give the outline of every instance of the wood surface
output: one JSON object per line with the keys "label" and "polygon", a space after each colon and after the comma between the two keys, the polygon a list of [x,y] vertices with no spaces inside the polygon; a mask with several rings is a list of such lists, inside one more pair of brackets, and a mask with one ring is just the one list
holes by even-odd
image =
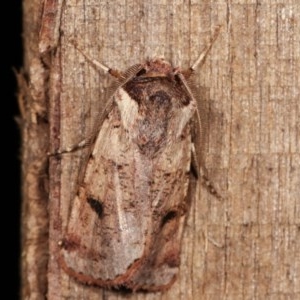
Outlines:
{"label": "wood surface", "polygon": [[[300,299],[300,85],[300,4],[298,0],[280,1],[229,0],[225,1],[161,1],[43,0],[24,0],[24,71],[18,75],[20,88],[19,99],[22,121],[23,201],[22,226],[22,299],[31,299],[173,299]],[[47,153],[77,144],[90,133],[111,81],[108,76],[95,70],[69,41],[73,38],[92,57],[115,69],[123,70],[148,58],[163,57],[176,66],[187,67],[192,64],[209,40],[217,25],[222,25],[221,32],[204,64],[195,77],[204,98],[208,123],[206,164],[210,178],[224,198],[221,202],[199,185],[197,200],[193,202],[184,234],[179,278],[169,291],[162,293],[124,294],[83,285],[69,278],[57,263],[58,244],[67,221],[70,205],[76,192],[78,174],[85,149],[48,160]]]}

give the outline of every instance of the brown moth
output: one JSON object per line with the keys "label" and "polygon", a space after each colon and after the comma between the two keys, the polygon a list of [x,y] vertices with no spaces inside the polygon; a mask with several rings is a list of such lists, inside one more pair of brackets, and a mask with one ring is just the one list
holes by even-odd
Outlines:
{"label": "brown moth", "polygon": [[[180,266],[180,252],[183,229],[190,204],[189,197],[190,186],[199,175],[199,167],[202,157],[196,157],[198,145],[194,145],[196,138],[198,143],[203,141],[200,112],[188,81],[197,66],[202,64],[219,32],[218,28],[209,44],[190,68],[184,71],[173,67],[163,59],[155,59],[133,66],[123,73],[110,69],[89,57],[76,47],[91,63],[109,73],[117,79],[114,91],[98,123],[91,139],[82,143],[91,145],[90,154],[83,168],[78,190],[72,206],[66,232],[61,242],[60,257],[60,265],[71,276],[84,283],[110,288],[118,288],[122,287],[133,290],[160,291],[169,288],[175,280]],[[199,127],[195,136],[194,124]]]}

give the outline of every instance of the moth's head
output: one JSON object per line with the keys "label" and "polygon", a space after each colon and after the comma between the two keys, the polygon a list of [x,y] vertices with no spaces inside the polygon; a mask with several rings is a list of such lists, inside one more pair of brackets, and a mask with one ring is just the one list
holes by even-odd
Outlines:
{"label": "moth's head", "polygon": [[156,58],[152,60],[148,60],[145,64],[144,71],[142,75],[140,76],[149,77],[168,77],[172,76],[173,73],[174,75],[174,69],[171,64],[167,61],[161,58]]}

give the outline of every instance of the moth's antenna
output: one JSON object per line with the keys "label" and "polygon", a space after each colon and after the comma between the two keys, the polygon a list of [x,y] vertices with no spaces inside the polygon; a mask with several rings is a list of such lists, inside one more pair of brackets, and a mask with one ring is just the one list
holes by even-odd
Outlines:
{"label": "moth's antenna", "polygon": [[103,70],[104,72],[109,74],[117,78],[123,78],[123,74],[117,70],[112,69],[103,64],[96,60],[92,58],[83,51],[78,45],[76,41],[72,39],[72,40],[69,41],[87,60],[89,62],[98,70]]}
{"label": "moth's antenna", "polygon": [[199,66],[203,65],[204,62],[207,56],[207,55],[212,47],[212,46],[216,40],[220,32],[221,26],[222,25],[220,25],[216,27],[213,35],[211,39],[209,44],[206,47],[201,53],[195,62],[190,68],[193,71]]}

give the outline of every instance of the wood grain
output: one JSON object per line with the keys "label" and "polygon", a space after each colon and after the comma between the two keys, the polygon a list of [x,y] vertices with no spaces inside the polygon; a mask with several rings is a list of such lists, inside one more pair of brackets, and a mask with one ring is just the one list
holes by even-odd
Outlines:
{"label": "wood grain", "polygon": [[[300,64],[300,5],[297,0],[281,1],[255,1],[251,0],[219,1],[101,1],[35,1],[23,0],[24,16],[25,80],[21,80],[20,102],[23,108],[23,178],[24,186],[23,215],[22,294],[24,299],[44,299],[46,292],[48,299],[281,299],[300,299],[300,128],[299,124]],[[90,132],[110,82],[104,74],[99,74],[68,42],[74,38],[91,56],[111,67],[122,70],[149,57],[163,57],[177,66],[188,67],[203,49],[217,25],[222,25],[221,33],[196,80],[203,88],[208,110],[208,150],[206,161],[210,178],[226,198],[220,202],[199,185],[199,198],[193,204],[186,227],[182,249],[180,277],[170,290],[161,294],[122,294],[81,285],[68,277],[57,265],[57,244],[66,225],[70,202],[74,197],[80,163],[85,150],[63,156],[61,160],[51,159],[47,173],[46,152],[74,145],[79,142]],[[49,196],[43,186],[49,175]],[[47,271],[44,263],[49,258]]]}

